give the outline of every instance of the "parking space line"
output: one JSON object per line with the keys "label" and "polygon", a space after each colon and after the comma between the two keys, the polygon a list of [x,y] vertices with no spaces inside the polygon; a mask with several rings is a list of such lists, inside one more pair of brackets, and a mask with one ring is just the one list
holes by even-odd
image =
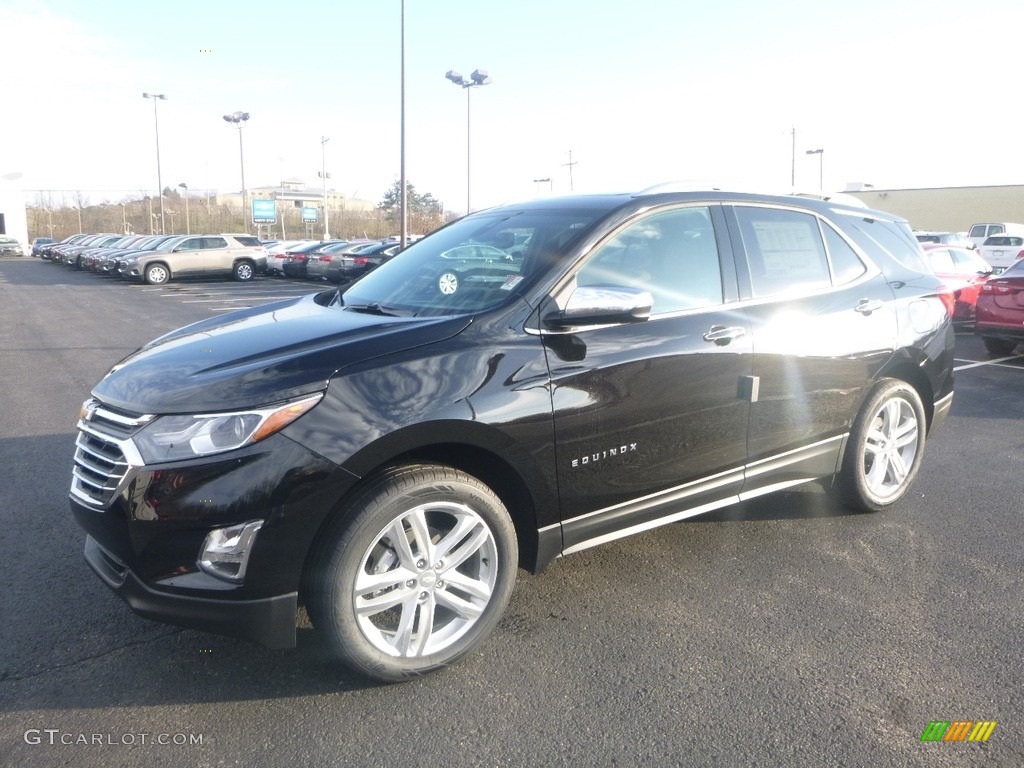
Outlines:
{"label": "parking space line", "polygon": [[[996,365],[1007,361],[1016,359],[1018,355],[1012,355],[1002,358],[998,358],[988,361],[972,361],[964,365],[954,367],[954,372],[985,366]],[[1014,368],[1014,366],[1001,366],[999,367]]]}

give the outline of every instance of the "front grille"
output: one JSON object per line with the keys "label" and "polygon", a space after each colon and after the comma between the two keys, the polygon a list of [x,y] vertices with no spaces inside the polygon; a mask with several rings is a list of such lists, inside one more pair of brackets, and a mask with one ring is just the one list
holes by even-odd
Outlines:
{"label": "front grille", "polygon": [[79,433],[76,443],[71,493],[74,497],[90,506],[98,508],[107,506],[119,489],[131,467],[141,466],[142,460],[130,438],[155,417],[148,415],[135,415],[100,405],[96,400],[90,400],[85,405],[86,416],[78,424]]}

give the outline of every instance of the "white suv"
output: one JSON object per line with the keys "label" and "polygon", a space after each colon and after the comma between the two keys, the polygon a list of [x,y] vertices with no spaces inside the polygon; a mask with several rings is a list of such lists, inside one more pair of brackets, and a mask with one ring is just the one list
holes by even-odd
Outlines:
{"label": "white suv", "polygon": [[243,234],[221,234],[188,236],[182,238],[169,251],[142,254],[127,260],[122,275],[128,279],[141,280],[154,285],[164,284],[172,278],[221,275],[230,276],[239,281],[249,281],[259,272],[265,272],[267,264],[266,249],[255,236]]}

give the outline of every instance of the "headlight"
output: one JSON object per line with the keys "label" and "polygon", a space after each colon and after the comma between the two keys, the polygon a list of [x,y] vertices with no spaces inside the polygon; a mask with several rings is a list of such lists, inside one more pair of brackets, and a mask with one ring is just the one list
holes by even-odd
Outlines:
{"label": "headlight", "polygon": [[176,415],[159,417],[137,433],[133,439],[144,461],[148,464],[192,458],[233,450],[266,438],[282,429],[316,405],[322,397],[322,392],[283,404],[237,412],[200,415]]}

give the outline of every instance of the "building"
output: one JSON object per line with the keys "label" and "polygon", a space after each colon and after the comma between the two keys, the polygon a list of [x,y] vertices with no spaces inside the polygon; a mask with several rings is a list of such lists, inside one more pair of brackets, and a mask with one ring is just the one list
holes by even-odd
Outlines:
{"label": "building", "polygon": [[29,243],[27,223],[26,205],[24,195],[20,185],[20,181],[22,174],[13,172],[7,173],[0,169],[0,235],[17,239],[22,244],[25,254],[29,253]]}
{"label": "building", "polygon": [[914,230],[945,231],[960,232],[969,230],[972,224],[980,222],[1024,222],[1024,185],[976,186],[912,189],[876,189],[864,184],[850,184],[844,192],[858,198],[871,208],[892,213],[906,218]]}
{"label": "building", "polygon": [[[278,212],[286,206],[300,208],[304,206],[321,208],[324,200],[324,191],[322,187],[308,187],[302,179],[290,178],[281,181],[278,186],[251,187],[246,190],[249,199],[274,199],[278,201]],[[327,189],[327,204],[330,212],[355,211],[373,211],[376,207],[376,203],[349,197],[339,191]],[[241,192],[231,192],[216,195],[216,204],[237,208],[241,208]]]}

